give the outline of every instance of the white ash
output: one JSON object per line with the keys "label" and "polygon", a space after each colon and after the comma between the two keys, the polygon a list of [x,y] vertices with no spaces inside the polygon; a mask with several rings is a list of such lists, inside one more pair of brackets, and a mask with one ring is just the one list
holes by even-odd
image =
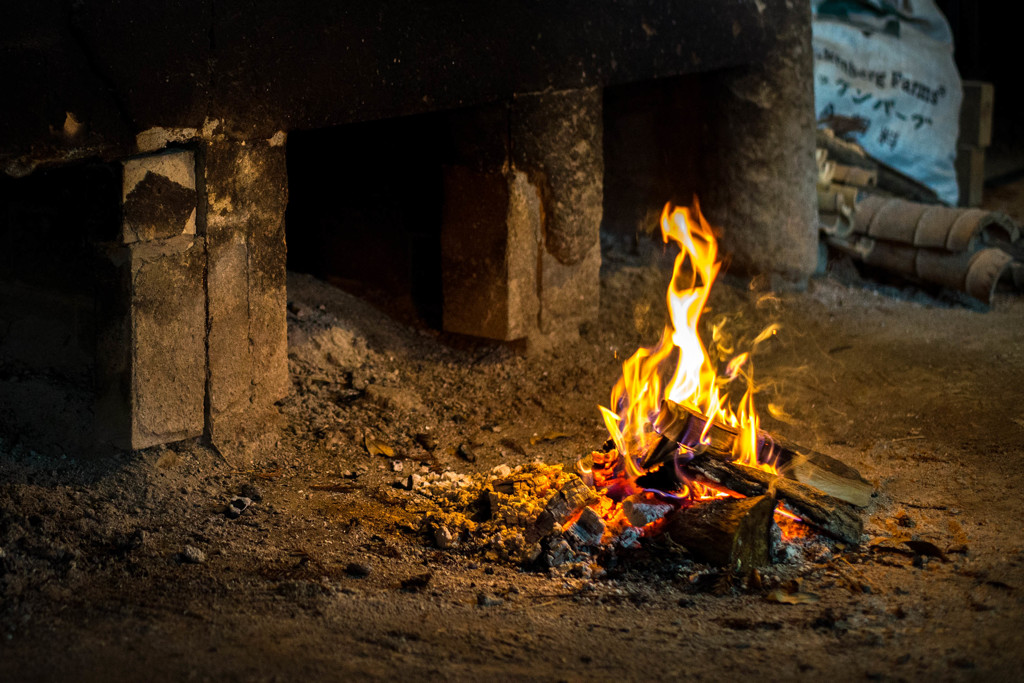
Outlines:
{"label": "white ash", "polygon": [[631,496],[622,501],[622,511],[632,526],[643,527],[668,515],[674,508],[670,504],[649,502],[641,496]]}
{"label": "white ash", "polygon": [[615,541],[620,547],[629,549],[640,547],[640,540],[642,533],[641,529],[634,526],[628,526],[620,532]]}
{"label": "white ash", "polygon": [[593,508],[585,507],[579,518],[566,530],[566,535],[578,546],[599,546],[605,531],[605,522]]}
{"label": "white ash", "polygon": [[546,564],[550,567],[557,567],[576,560],[576,555],[567,541],[563,538],[557,538],[552,540],[547,551],[544,556]]}
{"label": "white ash", "polygon": [[498,478],[503,478],[507,477],[512,473],[512,469],[508,465],[500,464],[492,469],[491,474]]}

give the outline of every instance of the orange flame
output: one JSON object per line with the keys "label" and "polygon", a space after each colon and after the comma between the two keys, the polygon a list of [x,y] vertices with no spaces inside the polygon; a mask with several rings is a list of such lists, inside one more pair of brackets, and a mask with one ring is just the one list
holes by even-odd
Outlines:
{"label": "orange flame", "polygon": [[[758,418],[754,408],[752,371],[749,353],[740,353],[728,363],[724,375],[720,377],[698,333],[698,325],[713,283],[721,267],[714,231],[703,216],[695,199],[693,208],[665,206],[661,219],[662,238],[667,244],[670,240],[680,246],[667,294],[670,321],[654,348],[639,348],[623,365],[623,374],[612,390],[611,408],[599,407],[629,477],[634,478],[644,473],[638,462],[659,437],[653,431],[653,424],[664,399],[689,407],[708,418],[706,432],[713,420],[738,430],[733,454],[741,464],[772,469],[757,462],[758,440]],[[730,406],[722,390],[728,383],[741,377],[746,381],[746,391],[736,406]],[[762,332],[755,345],[775,333],[773,327]],[[712,497],[715,491],[696,491],[697,497]],[[722,331],[716,327],[712,333],[717,337]],[[674,359],[675,367],[668,372]]]}

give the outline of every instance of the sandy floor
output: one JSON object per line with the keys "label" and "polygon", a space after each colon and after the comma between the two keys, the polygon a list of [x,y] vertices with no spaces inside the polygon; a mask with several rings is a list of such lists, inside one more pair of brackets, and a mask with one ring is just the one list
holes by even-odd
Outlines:
{"label": "sandy floor", "polygon": [[[987,312],[911,290],[893,290],[834,276],[813,281],[807,292],[766,297],[725,282],[717,287],[707,319],[727,315],[739,335],[778,321],[782,331],[756,358],[762,412],[772,402],[785,421],[764,416],[769,430],[849,462],[877,486],[877,496],[864,514],[870,546],[792,563],[765,573],[820,598],[812,604],[777,604],[742,581],[695,582],[691,564],[659,546],[597,580],[551,575],[435,548],[421,531],[413,494],[392,484],[420,468],[477,472],[534,460],[569,464],[605,440],[596,405],[605,401],[622,357],[658,335],[666,273],[659,259],[608,249],[603,284],[602,321],[576,345],[537,359],[505,346],[457,338],[393,321],[363,301],[301,275],[291,278],[289,317],[293,393],[251,442],[216,452],[196,442],[133,454],[37,452],[8,434],[0,446],[0,680],[273,680],[414,679],[643,680],[662,678],[804,680],[1019,680],[1024,662],[1024,476],[1020,466],[1024,452],[1024,299],[1001,299]],[[917,555],[893,539],[908,536],[944,550],[943,558]],[[222,508],[237,493],[257,501],[240,516],[229,520]],[[366,436],[393,446],[396,459],[366,453]],[[1012,212],[1021,205],[1019,187],[991,197]],[[429,433],[438,446],[428,452],[414,436]],[[468,443],[478,459],[471,464],[455,452]],[[531,444],[531,436],[569,435]]]}

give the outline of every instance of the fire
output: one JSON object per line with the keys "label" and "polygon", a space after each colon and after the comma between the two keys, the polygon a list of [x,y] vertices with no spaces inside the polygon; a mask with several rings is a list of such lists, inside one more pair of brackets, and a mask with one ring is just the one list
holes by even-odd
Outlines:
{"label": "fire", "polygon": [[[758,462],[758,418],[754,406],[754,389],[750,352],[744,352],[733,357],[720,375],[699,334],[699,323],[713,283],[721,267],[714,229],[705,220],[696,201],[692,207],[665,207],[661,219],[661,231],[664,242],[672,241],[680,247],[667,293],[667,302],[670,319],[655,347],[638,349],[623,365],[623,374],[612,390],[610,408],[599,407],[627,478],[635,479],[645,473],[641,462],[659,438],[653,427],[665,399],[708,418],[695,450],[707,444],[708,432],[714,423],[728,426],[737,432],[733,445],[733,458],[741,464],[772,470],[770,466]],[[717,497],[722,493],[692,483],[681,495],[699,498]],[[737,379],[746,382],[745,391],[738,402],[728,401],[728,386]],[[773,325],[755,339],[754,346],[775,333]],[[722,329],[718,325],[711,331],[715,340],[721,337]]]}

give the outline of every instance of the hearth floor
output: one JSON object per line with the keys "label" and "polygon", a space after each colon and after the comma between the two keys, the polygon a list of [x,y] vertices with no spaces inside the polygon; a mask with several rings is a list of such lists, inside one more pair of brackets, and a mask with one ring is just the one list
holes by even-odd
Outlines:
{"label": "hearth floor", "polygon": [[[595,578],[522,570],[509,563],[437,548],[420,530],[411,492],[394,484],[419,471],[477,472],[539,460],[568,466],[606,439],[596,405],[605,402],[624,356],[655,340],[662,324],[666,263],[653,246],[631,254],[609,243],[605,253],[601,320],[576,343],[536,358],[517,348],[445,335],[383,314],[369,303],[304,275],[289,277],[289,337],[293,389],[274,419],[216,450],[195,441],[133,454],[65,452],[57,444],[22,444],[10,433],[0,442],[0,678],[7,680],[247,680],[434,679],[627,680],[691,676],[698,680],[774,679],[1013,679],[1024,662],[1024,406],[1024,300],[1001,299],[987,312],[912,288],[878,287],[847,272],[812,281],[807,291],[766,295],[725,280],[716,287],[706,319],[730,316],[730,328],[745,334],[777,321],[781,332],[754,357],[765,428],[854,465],[878,490],[864,517],[869,540],[904,532],[948,551],[943,559],[862,547],[821,563],[806,558],[782,570],[819,601],[794,605],[769,602],[765,590],[731,584],[697,590],[687,576],[658,568],[657,557]],[[992,199],[1024,220],[1020,189],[1003,189]],[[236,494],[254,501],[233,520],[223,510]]]}

